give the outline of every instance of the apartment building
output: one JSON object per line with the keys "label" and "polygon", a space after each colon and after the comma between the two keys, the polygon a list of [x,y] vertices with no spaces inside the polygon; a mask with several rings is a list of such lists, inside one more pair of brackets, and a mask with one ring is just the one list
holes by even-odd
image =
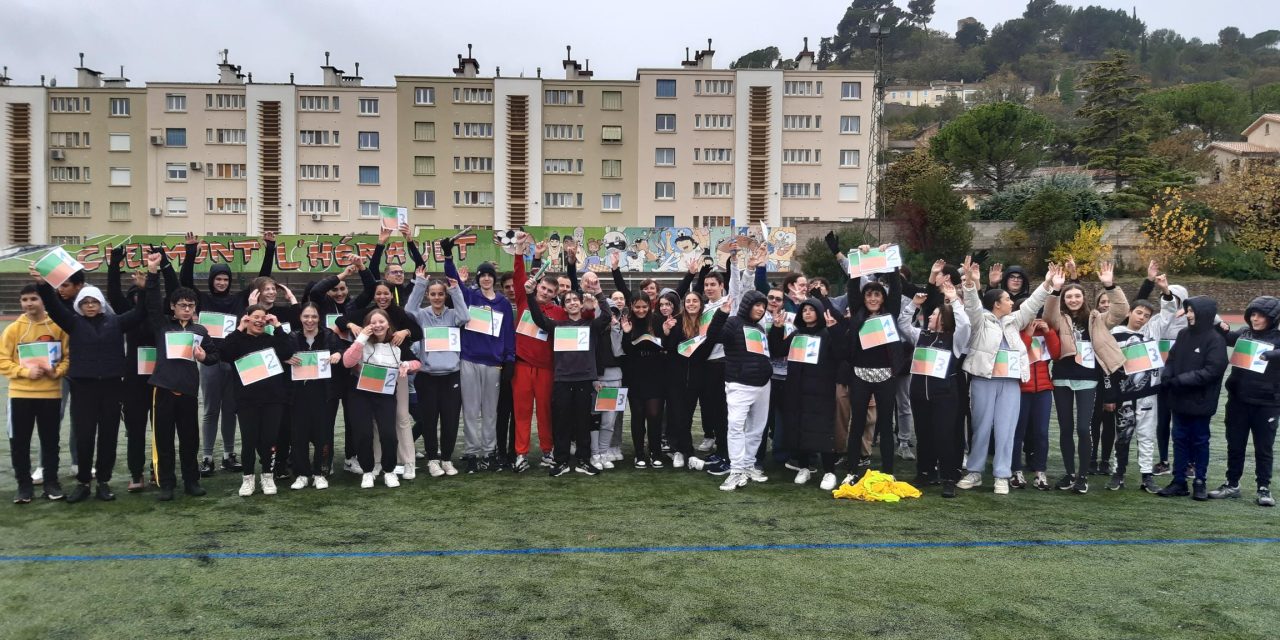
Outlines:
{"label": "apartment building", "polygon": [[48,217],[45,210],[48,202],[48,151],[45,146],[48,113],[47,92],[43,82],[37,86],[12,85],[7,66],[0,73],[0,182],[0,239],[0,248],[48,241]]}
{"label": "apartment building", "polygon": [[[927,85],[891,85],[886,88],[885,104],[897,104],[915,107],[924,106],[937,106],[952,97],[965,106],[976,104],[986,87],[983,83],[972,83],[944,81],[932,81]],[[1036,95],[1035,84],[1023,84],[1020,88],[1028,101]]]}
{"label": "apartment building", "polygon": [[545,225],[625,226],[637,220],[635,193],[635,146],[628,133],[636,130],[637,82],[594,80],[593,73],[566,53],[564,80],[543,79],[540,68],[535,78],[503,77],[497,68],[493,77],[483,77],[469,46],[467,56],[459,55],[453,76],[396,76],[401,131],[405,133],[399,155],[400,202],[412,204],[411,220],[419,227],[450,228],[469,226],[500,228]]}
{"label": "apartment building", "polygon": [[819,71],[807,46],[797,57],[795,69],[717,69],[713,67],[714,50],[709,46],[675,69],[640,69],[638,196],[641,212],[638,224],[660,226],[707,226],[764,222],[771,225],[785,225],[804,220],[849,220],[867,216],[869,143],[874,75],[867,71]]}

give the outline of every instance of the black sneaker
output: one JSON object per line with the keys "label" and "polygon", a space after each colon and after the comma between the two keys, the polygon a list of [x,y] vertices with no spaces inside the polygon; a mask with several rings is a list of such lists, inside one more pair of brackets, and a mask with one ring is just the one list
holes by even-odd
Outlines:
{"label": "black sneaker", "polygon": [[1163,461],[1156,464],[1153,469],[1153,475],[1158,476],[1165,476],[1171,474],[1171,465],[1167,461]]}
{"label": "black sneaker", "polygon": [[554,464],[547,469],[550,477],[558,477],[570,472],[572,468],[567,464]]}
{"label": "black sneaker", "polygon": [[659,455],[660,456],[654,456],[650,461],[650,467],[654,469],[660,469],[664,467],[664,463],[663,456]]}
{"label": "black sneaker", "polygon": [[1108,461],[1100,464],[1099,470],[1101,475],[1113,475],[1114,471],[1110,462]]}
{"label": "black sneaker", "polygon": [[107,482],[98,482],[95,497],[101,501],[111,501],[115,500],[116,496],[111,490]]}
{"label": "black sneaker", "polygon": [[1193,499],[1197,501],[1207,501],[1208,499],[1207,483],[1202,479],[1198,479],[1193,482]]}
{"label": "black sneaker", "polygon": [[1208,498],[1215,499],[1224,499],[1239,498],[1241,494],[1239,487],[1224,483],[1215,490],[1208,492]]}
{"label": "black sneaker", "polygon": [[1275,501],[1271,494],[1268,487],[1259,487],[1257,491],[1256,502],[1257,506],[1271,507],[1275,507]]}
{"label": "black sneaker", "polygon": [[466,457],[465,460],[465,470],[467,474],[474,474],[478,472],[478,463],[475,457]]}
{"label": "black sneaker", "polygon": [[28,504],[32,501],[34,493],[32,485],[27,485],[25,486],[20,486],[15,494],[13,502],[16,504]]}
{"label": "black sneaker", "polygon": [[601,470],[588,463],[580,463],[574,466],[574,471],[590,476],[595,476],[600,474]]}
{"label": "black sneaker", "polygon": [[77,483],[70,494],[67,496],[66,501],[69,503],[77,503],[88,499],[92,493],[88,484]]}
{"label": "black sneaker", "polygon": [[55,501],[64,499],[64,495],[60,483],[54,478],[46,478],[43,488],[43,497],[46,499]]}
{"label": "black sneaker", "polygon": [[954,498],[956,495],[956,488],[954,483],[950,482],[943,483],[942,494],[941,494],[943,498]]}
{"label": "black sneaker", "polygon": [[157,501],[172,501],[174,498],[174,489],[171,487],[161,486],[157,494]]}
{"label": "black sneaker", "polygon": [[1054,486],[1055,489],[1060,490],[1067,490],[1071,489],[1075,482],[1075,476],[1068,474],[1060,479]]}
{"label": "black sneaker", "polygon": [[487,471],[498,472],[502,470],[502,467],[496,455],[492,454],[482,460],[483,469]]}
{"label": "black sneaker", "polygon": [[186,483],[184,491],[188,496],[198,497],[206,495],[207,491],[197,482]]}
{"label": "black sneaker", "polygon": [[1071,487],[1071,491],[1078,494],[1087,494],[1089,488],[1086,476],[1082,474],[1077,476]]}
{"label": "black sneaker", "polygon": [[1112,474],[1111,478],[1106,486],[1107,489],[1113,491],[1123,489],[1125,485],[1125,480],[1123,475],[1119,474]]}
{"label": "black sneaker", "polygon": [[201,477],[211,477],[214,473],[213,457],[206,456],[202,458],[199,466],[199,470]]}
{"label": "black sneaker", "polygon": [[864,468],[869,468],[871,465],[871,456],[863,456],[859,458],[858,466]]}
{"label": "black sneaker", "polygon": [[1196,479],[1195,465],[1190,463],[1186,466],[1185,475],[1188,480]]}
{"label": "black sneaker", "polygon": [[224,471],[242,471],[242,465],[238,460],[236,453],[230,453],[223,457],[221,462],[221,466]]}
{"label": "black sneaker", "polygon": [[[1098,462],[1094,461],[1090,463],[1088,470],[1087,475],[1101,475],[1101,470]],[[1086,475],[1085,473],[1081,475]]]}
{"label": "black sneaker", "polygon": [[1025,489],[1027,485],[1024,473],[1021,471],[1016,471],[1010,479],[1010,487],[1014,489]]}
{"label": "black sneaker", "polygon": [[1154,480],[1154,475],[1150,473],[1146,474],[1143,474],[1141,482],[1141,490],[1147,493],[1154,494],[1158,492],[1159,490]]}
{"label": "black sneaker", "polygon": [[704,468],[709,475],[718,476],[727,475],[730,471],[731,467],[728,461],[721,460],[713,464],[707,464]]}
{"label": "black sneaker", "polygon": [[1170,484],[1156,492],[1156,495],[1163,497],[1184,497],[1190,495],[1190,492],[1185,483],[1171,482]]}

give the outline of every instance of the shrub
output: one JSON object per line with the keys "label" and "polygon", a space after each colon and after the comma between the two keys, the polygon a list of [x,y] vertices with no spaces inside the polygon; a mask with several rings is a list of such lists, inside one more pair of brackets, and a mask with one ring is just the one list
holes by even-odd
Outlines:
{"label": "shrub", "polygon": [[1139,252],[1144,261],[1155,260],[1168,272],[1194,270],[1198,265],[1201,253],[1208,243],[1211,233],[1211,226],[1203,208],[1186,201],[1182,190],[1166,189],[1155,204],[1151,207],[1149,215],[1141,226],[1146,239]]}
{"label": "shrub", "polygon": [[1280,273],[1269,265],[1265,255],[1258,251],[1245,249],[1233,242],[1227,241],[1214,246],[1208,251],[1205,268],[1208,273],[1215,276],[1235,280],[1264,280],[1279,277]]}
{"label": "shrub", "polygon": [[1077,274],[1082,277],[1096,271],[1100,262],[1110,259],[1113,249],[1112,245],[1103,242],[1103,228],[1098,222],[1088,221],[1079,225],[1072,239],[1057,246],[1050,254],[1050,259],[1060,264],[1065,263],[1070,257],[1075,260],[1077,267]]}

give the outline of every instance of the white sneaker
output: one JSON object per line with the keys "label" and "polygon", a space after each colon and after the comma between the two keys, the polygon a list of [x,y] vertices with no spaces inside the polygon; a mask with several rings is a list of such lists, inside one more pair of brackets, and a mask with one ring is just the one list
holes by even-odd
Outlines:
{"label": "white sneaker", "polygon": [[454,476],[458,474],[458,472],[451,461],[445,461],[441,463],[441,467],[445,475],[450,476]]}
{"label": "white sneaker", "polygon": [[701,471],[705,466],[705,462],[702,458],[695,456],[691,456],[687,459],[686,464],[687,468],[693,471]]}
{"label": "white sneaker", "polygon": [[793,482],[798,485],[803,485],[807,483],[811,476],[811,471],[806,468],[801,468],[797,473]]}
{"label": "white sneaker", "polygon": [[996,478],[994,482],[994,494],[1007,495],[1009,492],[1009,480],[1006,478]]}
{"label": "white sneaker", "polygon": [[445,473],[439,460],[430,460],[427,466],[428,474],[432,477],[439,477],[444,475]]}
{"label": "white sneaker", "polygon": [[684,456],[681,453],[677,452],[672,454],[672,468],[684,468],[686,463]]}
{"label": "white sneaker", "polygon": [[855,484],[857,480],[854,474],[847,474],[840,483],[843,485],[851,485]]}
{"label": "white sneaker", "polygon": [[344,467],[345,471],[357,474],[362,474],[363,472],[357,458],[352,457],[345,460]]}
{"label": "white sneaker", "polygon": [[837,476],[833,473],[825,473],[820,484],[820,489],[828,491],[834,490],[837,485]]}
{"label": "white sneaker", "polygon": [[603,462],[599,454],[592,454],[589,459],[589,464],[594,467],[601,469],[603,468]]}
{"label": "white sneaker", "polygon": [[615,469],[611,454],[601,454],[601,463],[600,468],[612,470]]}
{"label": "white sneaker", "polygon": [[405,466],[404,472],[402,475],[404,480],[414,480],[416,477],[416,465],[410,464]]}
{"label": "white sneaker", "polygon": [[732,471],[718,489],[722,491],[733,491],[740,487],[745,486],[749,481],[747,474],[741,471]]}
{"label": "white sneaker", "polygon": [[384,483],[386,487],[391,488],[399,487],[400,483],[397,474],[393,473],[386,473],[383,475],[384,479]]}
{"label": "white sneaker", "polygon": [[420,451],[415,451],[415,459],[423,459],[427,456],[424,452]]}
{"label": "white sneaker", "polygon": [[747,475],[750,480],[759,483],[764,483],[768,481],[768,478],[761,469],[752,468],[747,470]]}
{"label": "white sneaker", "polygon": [[960,481],[955,484],[957,488],[966,490],[981,486],[982,482],[982,477],[980,473],[970,472],[965,475]]}
{"label": "white sneaker", "polygon": [[360,488],[365,489],[370,489],[374,487],[374,473],[363,473]]}
{"label": "white sneaker", "polygon": [[616,448],[611,451],[611,457],[613,462],[623,461],[624,457],[620,448]]}
{"label": "white sneaker", "polygon": [[406,470],[405,465],[398,465],[394,468],[393,473],[401,476],[405,474]]}
{"label": "white sneaker", "polygon": [[303,489],[307,487],[309,483],[309,478],[306,476],[298,476],[292,484],[291,486],[291,490],[299,490]]}
{"label": "white sneaker", "polygon": [[42,467],[35,467],[31,473],[32,483],[34,485],[42,485],[44,482],[44,473]]}
{"label": "white sneaker", "polygon": [[244,475],[242,479],[242,484],[238,493],[240,497],[247,497],[252,495],[255,490],[255,476],[251,474],[249,475]]}
{"label": "white sneaker", "polygon": [[316,490],[323,490],[328,488],[329,486],[327,479],[322,475],[317,475],[313,477],[312,483]]}
{"label": "white sneaker", "polygon": [[270,473],[261,474],[261,482],[262,490],[264,495],[277,495],[277,488],[274,481],[273,475]]}
{"label": "white sneaker", "polygon": [[715,440],[712,438],[707,438],[703,437],[705,438],[698,444],[696,448],[698,451],[707,452],[712,450],[715,446]]}

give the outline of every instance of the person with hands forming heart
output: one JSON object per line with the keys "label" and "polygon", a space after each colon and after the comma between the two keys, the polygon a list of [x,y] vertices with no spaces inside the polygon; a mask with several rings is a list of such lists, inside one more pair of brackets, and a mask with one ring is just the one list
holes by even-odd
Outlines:
{"label": "person with hands forming heart", "polygon": [[[254,304],[249,306],[239,320],[237,329],[225,338],[221,347],[221,357],[237,369],[236,382],[237,416],[240,427],[241,459],[244,465],[239,495],[246,498],[255,492],[255,463],[260,464],[263,495],[274,495],[277,491],[273,475],[273,467],[276,463],[275,452],[284,415],[291,401],[289,375],[282,364],[291,358],[296,349],[290,334],[282,330],[280,320],[264,305]],[[243,372],[241,367],[252,367],[259,359],[263,360],[261,366],[270,372],[265,378],[255,374],[253,368]],[[266,333],[267,326],[274,327],[274,333]]]}
{"label": "person with hands forming heart", "polygon": [[[368,312],[354,342],[343,354],[343,366],[353,370],[354,387],[348,392],[349,411],[348,418],[352,423],[352,433],[356,440],[356,451],[362,474],[361,489],[373,489],[375,477],[374,443],[375,429],[380,445],[380,460],[384,483],[388,487],[399,487],[399,479],[395,471],[398,449],[398,413],[397,389],[408,384],[407,375],[418,370],[421,364],[411,351],[412,342],[393,343],[397,328],[387,310],[375,308]],[[385,370],[396,371],[395,379],[380,385],[367,383],[362,386],[362,380],[376,381],[376,374]]]}

